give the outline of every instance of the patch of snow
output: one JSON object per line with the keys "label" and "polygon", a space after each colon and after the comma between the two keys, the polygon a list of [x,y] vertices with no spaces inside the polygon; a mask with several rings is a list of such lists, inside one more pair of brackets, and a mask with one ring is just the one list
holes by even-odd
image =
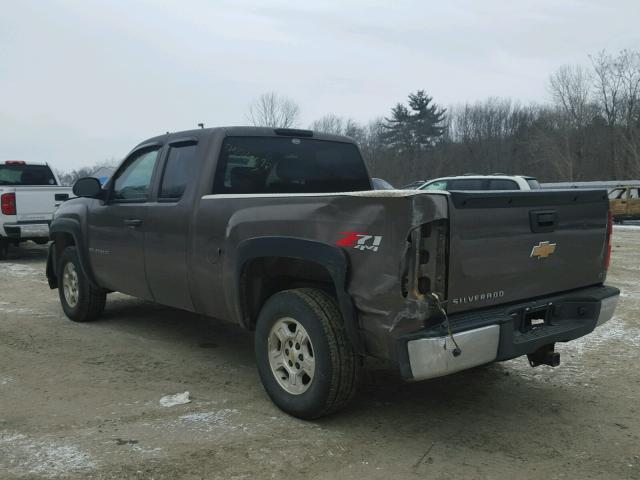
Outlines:
{"label": "patch of snow", "polygon": [[11,304],[5,302],[0,302],[0,313],[21,315],[42,316],[51,317],[55,317],[56,315],[49,313],[45,313],[29,308],[6,306]]}
{"label": "patch of snow", "polygon": [[587,350],[599,348],[611,342],[620,342],[625,343],[634,348],[640,347],[640,328],[627,326],[623,320],[619,317],[615,315],[610,321],[601,326],[596,328],[592,333],[566,344],[567,349],[573,349],[575,354],[581,355]]}
{"label": "patch of snow", "polygon": [[44,274],[43,269],[37,269],[28,265],[13,263],[3,263],[2,266],[3,274],[6,274],[18,277],[22,277],[35,275]]}
{"label": "patch of snow", "polygon": [[620,289],[620,297],[623,298],[633,298],[640,299],[640,294],[636,292],[630,292],[621,288]]}
{"label": "patch of snow", "polygon": [[[560,352],[562,357],[570,359],[562,362],[559,367],[552,369],[545,367],[531,368],[525,356],[502,364],[507,368],[516,372],[523,377],[546,383],[558,383],[568,385],[583,385],[585,380],[604,374],[601,366],[585,365],[581,358],[589,353],[587,352],[606,349],[608,358],[617,363],[626,360],[629,354],[629,350],[636,351],[640,348],[640,328],[635,326],[629,327],[619,316],[614,316],[610,321],[585,336],[567,343],[557,344],[556,351]],[[630,348],[620,348],[625,346]]]}
{"label": "patch of snow", "polygon": [[228,431],[235,430],[242,426],[238,425],[233,425],[230,420],[232,416],[239,414],[238,409],[231,409],[225,408],[220,410],[188,414],[180,416],[178,420],[183,425],[197,428],[197,429],[209,432],[216,431]]}
{"label": "patch of snow", "polygon": [[191,402],[190,394],[187,390],[186,392],[163,396],[159,402],[161,406],[166,407],[170,407],[180,405],[187,404]]}
{"label": "patch of snow", "polygon": [[632,230],[640,231],[640,225],[626,225],[622,224],[624,225],[614,225],[614,231],[617,230],[634,231]]}
{"label": "patch of snow", "polygon": [[19,475],[37,475],[51,478],[93,468],[97,465],[91,456],[74,445],[63,444],[59,442],[42,439],[33,439],[21,434],[9,434],[3,431],[0,435],[0,466],[4,471]]}

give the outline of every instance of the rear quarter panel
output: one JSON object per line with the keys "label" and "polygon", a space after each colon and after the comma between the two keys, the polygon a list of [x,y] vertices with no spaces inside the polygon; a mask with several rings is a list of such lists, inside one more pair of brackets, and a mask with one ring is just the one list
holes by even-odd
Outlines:
{"label": "rear quarter panel", "polygon": [[[290,237],[318,241],[343,250],[348,258],[348,270],[347,289],[354,303],[369,351],[383,357],[390,357],[389,332],[402,324],[402,314],[415,319],[416,312],[406,312],[406,298],[402,295],[401,282],[406,265],[407,239],[410,231],[417,226],[441,218],[446,218],[447,208],[446,194],[418,194],[406,191],[377,191],[345,194],[305,195],[207,195],[200,201],[195,222],[192,271],[192,291],[197,310],[212,316],[238,321],[234,314],[237,284],[235,250],[243,240],[268,236]],[[350,240],[354,234],[371,236],[360,245]]]}

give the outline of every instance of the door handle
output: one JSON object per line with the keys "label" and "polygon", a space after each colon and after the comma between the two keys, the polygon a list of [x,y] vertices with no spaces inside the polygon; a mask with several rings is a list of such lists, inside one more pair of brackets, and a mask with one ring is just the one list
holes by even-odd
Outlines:
{"label": "door handle", "polygon": [[142,224],[142,220],[140,219],[126,219],[123,221],[125,225],[131,228],[135,228],[141,226]]}

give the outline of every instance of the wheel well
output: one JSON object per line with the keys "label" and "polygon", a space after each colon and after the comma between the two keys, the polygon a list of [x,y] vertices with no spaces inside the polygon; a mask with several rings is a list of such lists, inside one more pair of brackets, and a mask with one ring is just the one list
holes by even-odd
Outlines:
{"label": "wheel well", "polygon": [[240,306],[245,326],[253,330],[259,313],[266,300],[279,291],[296,288],[317,288],[325,291],[336,298],[337,294],[334,282],[328,270],[320,264],[313,261],[286,257],[262,257],[251,260],[245,264],[240,277]]}
{"label": "wheel well", "polygon": [[56,258],[59,258],[62,253],[66,247],[70,246],[75,245],[75,241],[72,235],[68,233],[63,232],[59,232],[52,235],[52,239],[55,243],[55,248]]}

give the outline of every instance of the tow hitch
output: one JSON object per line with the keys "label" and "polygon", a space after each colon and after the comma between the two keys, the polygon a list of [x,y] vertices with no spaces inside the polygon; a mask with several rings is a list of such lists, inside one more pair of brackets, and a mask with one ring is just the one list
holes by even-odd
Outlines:
{"label": "tow hitch", "polygon": [[547,365],[553,367],[559,366],[560,362],[560,354],[554,351],[554,344],[550,344],[542,347],[533,353],[527,355],[531,367],[536,367],[540,365]]}

